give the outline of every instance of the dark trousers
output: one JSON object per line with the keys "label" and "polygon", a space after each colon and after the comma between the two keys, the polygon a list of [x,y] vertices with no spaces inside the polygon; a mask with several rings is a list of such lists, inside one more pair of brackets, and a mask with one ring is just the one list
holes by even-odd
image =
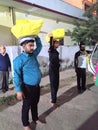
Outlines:
{"label": "dark trousers", "polygon": [[78,68],[77,71],[77,86],[78,90],[85,90],[86,88],[86,69],[82,68]]}
{"label": "dark trousers", "polygon": [[24,88],[23,86],[23,91],[24,95],[22,109],[22,120],[23,126],[28,126],[29,124],[29,110],[31,109],[32,120],[34,121],[38,120],[38,104],[40,96],[40,89],[39,85],[37,86],[24,85],[26,86]]}
{"label": "dark trousers", "polygon": [[9,78],[9,72],[7,71],[0,71],[0,90],[4,92],[8,91],[8,86],[9,82],[8,84]]}
{"label": "dark trousers", "polygon": [[55,71],[50,69],[49,72],[50,84],[51,94],[51,98],[52,102],[51,100],[52,103],[56,103],[57,99],[57,94],[59,86],[59,70]]}

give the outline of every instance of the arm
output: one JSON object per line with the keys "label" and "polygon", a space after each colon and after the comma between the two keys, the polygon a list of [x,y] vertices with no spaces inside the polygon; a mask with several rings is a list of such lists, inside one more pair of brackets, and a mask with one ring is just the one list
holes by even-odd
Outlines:
{"label": "arm", "polygon": [[7,53],[8,61],[8,70],[11,71],[11,62],[8,54]]}
{"label": "arm", "polygon": [[42,48],[42,44],[40,38],[37,36],[35,39],[36,43],[36,47],[37,46],[35,50],[34,49],[34,54],[37,56],[40,52]]}
{"label": "arm", "polygon": [[17,94],[17,99],[22,100],[23,96],[22,89],[22,64],[21,60],[20,60],[17,58],[16,58],[13,63],[14,71],[14,81],[15,87]]}
{"label": "arm", "polygon": [[74,62],[75,72],[77,73],[78,60],[77,59],[77,52],[74,57]]}

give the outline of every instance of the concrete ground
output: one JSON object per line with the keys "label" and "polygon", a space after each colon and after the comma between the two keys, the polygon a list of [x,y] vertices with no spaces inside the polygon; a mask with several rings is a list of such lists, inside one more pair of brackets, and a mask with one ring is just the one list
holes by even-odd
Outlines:
{"label": "concrete ground", "polygon": [[[39,110],[39,118],[45,122],[47,122],[43,125],[36,125],[32,123],[31,124],[32,130],[98,130],[98,88],[94,86],[90,87],[90,89],[87,89],[84,93],[80,94],[77,93],[76,84],[76,79],[75,81],[70,84],[72,85],[67,85],[61,88],[59,88],[58,95],[58,101],[59,107],[55,109],[53,108],[52,107],[50,103],[50,92],[49,92],[45,94],[40,97],[40,101],[38,106]],[[0,130],[23,130],[23,128],[21,122],[21,108],[22,102],[18,102],[18,103],[12,106],[8,107],[0,112]],[[75,76],[74,70],[72,69],[70,70],[66,70],[60,73],[61,77],[60,79],[67,79],[67,77],[74,76]],[[47,76],[43,78],[41,82],[41,85],[44,85],[49,83],[49,77]],[[12,92],[9,92],[5,94],[5,96],[10,95],[8,94]],[[31,120],[31,115],[30,117],[30,122]],[[14,89],[13,92],[15,92]]]}

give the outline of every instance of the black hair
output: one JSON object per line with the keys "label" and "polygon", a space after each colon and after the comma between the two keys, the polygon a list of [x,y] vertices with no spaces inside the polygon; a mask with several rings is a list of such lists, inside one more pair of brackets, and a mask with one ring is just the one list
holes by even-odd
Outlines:
{"label": "black hair", "polygon": [[81,47],[83,45],[85,45],[85,43],[81,41],[79,45]]}

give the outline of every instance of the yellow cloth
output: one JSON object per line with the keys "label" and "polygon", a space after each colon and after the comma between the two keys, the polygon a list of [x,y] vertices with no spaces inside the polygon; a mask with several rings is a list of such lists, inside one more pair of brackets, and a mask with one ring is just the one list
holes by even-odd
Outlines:
{"label": "yellow cloth", "polygon": [[52,31],[53,37],[53,39],[59,39],[64,38],[65,34],[65,30],[62,28],[58,29]]}
{"label": "yellow cloth", "polygon": [[87,65],[90,64],[88,53],[85,51],[80,51],[81,53],[86,55],[86,61]]}
{"label": "yellow cloth", "polygon": [[43,20],[32,20],[27,19],[23,20],[16,20],[16,25],[14,25],[11,29],[11,31],[16,38],[19,38],[27,36],[34,36],[38,35],[38,34],[40,31],[43,24]]}
{"label": "yellow cloth", "polygon": [[86,58],[87,65],[88,64],[90,64],[89,57],[88,58],[88,54],[85,50]]}
{"label": "yellow cloth", "polygon": [[52,35],[54,40],[58,40],[58,41],[63,38],[64,38],[65,34],[65,30],[63,28],[60,28],[56,29],[51,31],[53,32],[50,32],[50,33],[46,35],[46,41],[49,42],[50,40],[50,38]]}

